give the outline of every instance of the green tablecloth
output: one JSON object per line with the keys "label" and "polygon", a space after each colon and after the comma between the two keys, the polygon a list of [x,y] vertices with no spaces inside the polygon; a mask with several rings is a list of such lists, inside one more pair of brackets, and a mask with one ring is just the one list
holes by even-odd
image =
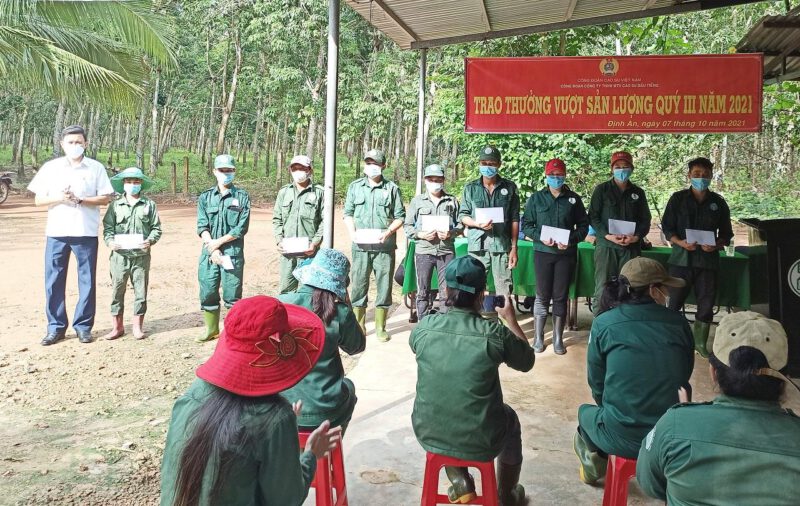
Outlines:
{"label": "green tablecloth", "polygon": [[[749,309],[751,304],[749,260],[747,256],[737,252],[734,257],[729,257],[720,251],[721,259],[719,282],[717,294],[717,305]],[[594,295],[594,246],[585,242],[579,244],[576,271],[569,289],[569,298],[590,297]],[[535,296],[535,280],[533,246],[531,242],[519,240],[518,245],[518,264],[513,273],[515,295],[528,296]],[[415,243],[410,240],[404,264],[405,270],[403,289],[403,295],[416,291],[416,276],[414,260]],[[652,258],[666,265],[671,249],[667,247],[655,247],[642,253],[645,257]],[[467,240],[459,237],[456,241],[456,256],[463,256],[467,254]],[[494,286],[490,275],[487,290],[492,291]],[[694,303],[694,295],[690,294],[687,303]],[[434,270],[433,285],[439,284]]]}

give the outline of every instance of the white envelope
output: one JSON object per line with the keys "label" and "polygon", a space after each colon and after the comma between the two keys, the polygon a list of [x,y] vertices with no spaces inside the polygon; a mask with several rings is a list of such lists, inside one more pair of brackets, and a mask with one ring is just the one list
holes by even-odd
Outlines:
{"label": "white envelope", "polygon": [[686,241],[689,243],[695,243],[699,245],[716,246],[716,240],[714,232],[710,231],[693,229],[686,229]]}
{"label": "white envelope", "polygon": [[543,243],[551,239],[560,244],[568,245],[569,243],[570,230],[553,227],[545,225],[541,229],[540,239]]}
{"label": "white envelope", "polygon": [[503,207],[492,207],[490,208],[475,208],[475,220],[477,223],[484,224],[490,221],[494,224],[505,222]]}
{"label": "white envelope", "polygon": [[116,234],[114,237],[114,241],[122,250],[140,249],[144,240],[143,234]]}
{"label": "white envelope", "polygon": [[421,215],[420,218],[420,231],[425,232],[435,231],[448,232],[450,229],[450,216],[445,216]]}
{"label": "white envelope", "polygon": [[357,244],[379,244],[381,236],[386,232],[382,229],[358,229],[355,233],[354,242]]}
{"label": "white envelope", "polygon": [[223,269],[228,270],[233,270],[234,266],[231,257],[228,255],[221,255],[220,257],[222,264]]}
{"label": "white envelope", "polygon": [[310,241],[308,237],[294,237],[292,238],[285,238],[281,241],[281,245],[283,250],[285,254],[294,254],[305,253],[310,247]]}
{"label": "white envelope", "polygon": [[636,226],[635,222],[620,220],[609,219],[608,226],[609,230],[609,234],[616,235],[633,235],[635,232]]}

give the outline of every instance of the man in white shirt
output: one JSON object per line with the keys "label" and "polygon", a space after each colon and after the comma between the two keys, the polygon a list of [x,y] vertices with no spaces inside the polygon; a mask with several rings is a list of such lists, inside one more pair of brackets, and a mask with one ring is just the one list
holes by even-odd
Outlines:
{"label": "man in white shirt", "polygon": [[65,156],[49,161],[42,166],[28,186],[28,190],[34,193],[36,206],[49,206],[46,230],[45,272],[46,312],[48,320],[47,334],[41,342],[45,347],[64,339],[68,323],[65,301],[67,270],[71,252],[77,257],[79,296],[73,320],[73,327],[81,343],[92,343],[91,329],[94,325],[96,289],[95,283],[100,219],[99,206],[107,204],[114,191],[103,165],[97,161],[84,156],[86,141],[85,131],[81,126],[73,125],[64,129],[61,135],[61,146]]}

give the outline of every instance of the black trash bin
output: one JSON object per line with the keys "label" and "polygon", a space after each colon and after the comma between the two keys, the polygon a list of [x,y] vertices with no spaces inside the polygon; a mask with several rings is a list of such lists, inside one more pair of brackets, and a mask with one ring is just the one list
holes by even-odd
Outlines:
{"label": "black trash bin", "polygon": [[800,218],[764,220],[751,218],[739,220],[744,224],[756,229],[762,239],[766,241],[767,257],[767,275],[765,281],[768,285],[769,317],[780,321],[787,332],[789,347],[789,374],[795,377],[800,376]]}

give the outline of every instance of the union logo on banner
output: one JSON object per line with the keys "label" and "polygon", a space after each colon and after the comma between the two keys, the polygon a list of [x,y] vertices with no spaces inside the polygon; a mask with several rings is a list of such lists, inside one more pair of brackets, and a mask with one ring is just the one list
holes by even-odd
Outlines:
{"label": "union logo on banner", "polygon": [[600,70],[603,75],[608,76],[612,76],[616,75],[619,69],[619,65],[618,61],[614,58],[603,58],[600,63]]}

